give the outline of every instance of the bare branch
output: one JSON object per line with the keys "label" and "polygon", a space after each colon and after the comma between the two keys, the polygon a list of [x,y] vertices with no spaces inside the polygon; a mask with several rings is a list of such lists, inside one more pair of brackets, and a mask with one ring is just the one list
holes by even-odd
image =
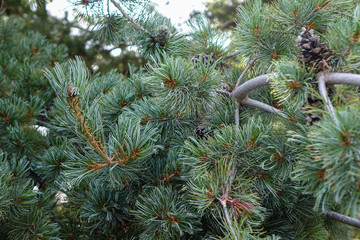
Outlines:
{"label": "bare branch", "polygon": [[235,122],[237,130],[238,129],[240,125],[240,115],[239,117],[240,111],[240,105],[238,101],[236,101],[235,117]]}
{"label": "bare branch", "polygon": [[352,218],[341,214],[336,212],[330,211],[329,211],[324,214],[325,217],[336,221],[341,222],[348,225],[355,227],[360,228],[360,220],[358,219]]}
{"label": "bare branch", "polygon": [[239,54],[239,53],[242,51],[238,50],[225,56],[223,59],[226,59],[234,56]]}
{"label": "bare branch", "polygon": [[335,115],[334,107],[333,106],[328,96],[327,90],[326,87],[326,82],[325,80],[326,76],[326,72],[324,73],[319,73],[316,77],[318,81],[318,84],[319,92],[324,101],[325,105],[325,109],[331,114],[336,124],[339,125],[339,123]]}
{"label": "bare branch", "polygon": [[230,229],[234,240],[238,240],[237,236],[232,226],[231,227],[231,222],[228,210],[227,211],[226,200],[222,200],[220,201],[225,215],[225,217]]}
{"label": "bare branch", "polygon": [[247,72],[252,66],[255,62],[256,60],[256,56],[254,59],[249,62],[247,66],[242,73],[238,79],[237,83],[235,87],[235,89],[239,86],[242,80]]}
{"label": "bare branch", "polygon": [[251,91],[257,88],[269,85],[270,84],[272,80],[271,78],[272,74],[265,74],[252,79],[248,81],[247,81],[234,90],[230,95],[232,97],[238,100],[238,101],[242,101],[248,94]]}
{"label": "bare branch", "polygon": [[276,114],[282,117],[287,118],[287,116],[278,109],[271,106],[262,102],[252,99],[248,97],[247,97],[241,101],[242,104],[251,106],[259,108],[271,113]]}
{"label": "bare branch", "polygon": [[153,35],[150,32],[144,28],[137,22],[133,19],[122,9],[120,5],[113,0],[110,0],[116,8],[118,8],[123,15],[127,18],[129,22],[133,23],[137,28],[145,33],[146,33],[151,36]]}
{"label": "bare branch", "polygon": [[345,84],[349,85],[358,86],[360,87],[360,74],[339,73],[326,73],[326,83],[327,85],[340,84]]}

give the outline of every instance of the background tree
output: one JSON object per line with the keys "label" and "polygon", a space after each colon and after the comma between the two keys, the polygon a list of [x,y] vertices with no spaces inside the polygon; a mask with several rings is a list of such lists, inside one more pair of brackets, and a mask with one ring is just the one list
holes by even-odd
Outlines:
{"label": "background tree", "polygon": [[[2,8],[5,14],[9,16],[15,16],[27,19],[25,22],[26,28],[39,32],[52,42],[66,45],[68,49],[69,57],[82,56],[88,67],[94,71],[107,72],[115,68],[120,72],[125,74],[129,74],[128,63],[138,67],[146,63],[134,50],[129,50],[127,42],[117,42],[107,46],[107,42],[102,42],[96,37],[96,33],[92,31],[94,27],[91,22],[74,20],[69,20],[69,13],[65,11],[65,16],[61,19],[51,16],[47,11],[47,1],[40,0],[38,1],[22,1],[20,5],[18,0],[8,0],[3,3]],[[122,55],[118,56],[111,55],[111,51],[115,49],[121,50]]]}
{"label": "background tree", "polygon": [[[113,70],[103,75],[91,73],[80,58],[52,65],[52,58],[45,54],[43,66],[33,58],[44,49],[55,49],[63,53],[60,46],[35,46],[31,44],[34,38],[25,39],[24,50],[19,51],[17,46],[24,32],[8,34],[16,25],[7,18],[3,19],[1,75],[6,88],[1,100],[2,146],[1,177],[1,227],[4,238],[18,239],[255,239],[349,239],[352,234],[350,226],[360,227],[357,217],[359,202],[359,119],[358,87],[360,83],[359,66],[360,7],[357,1],[335,1],[315,0],[305,1],[279,0],[270,5],[257,0],[248,1],[238,8],[238,25],[233,33],[235,42],[229,46],[224,35],[212,26],[205,16],[198,15],[189,23],[190,33],[186,35],[178,32],[168,19],[158,14],[143,1],[78,1],[84,8],[83,16],[89,16],[97,26],[97,36],[108,42],[122,40],[136,46],[148,63],[145,68],[130,68],[128,78]],[[19,87],[17,91],[28,91],[29,98],[13,90],[12,85],[26,78],[15,78],[29,62],[32,72],[47,65],[43,79],[47,79],[55,94]],[[33,128],[42,109],[47,95],[52,107],[46,111],[49,133],[44,137]],[[61,210],[54,215],[54,194],[60,191],[66,194]]]}

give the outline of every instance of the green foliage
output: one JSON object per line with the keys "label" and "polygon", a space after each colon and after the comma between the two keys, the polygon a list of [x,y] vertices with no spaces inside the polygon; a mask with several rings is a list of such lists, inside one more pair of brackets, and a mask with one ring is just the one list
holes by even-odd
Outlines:
{"label": "green foliage", "polygon": [[161,187],[155,188],[144,196],[140,196],[139,200],[136,202],[134,214],[135,218],[139,221],[140,225],[139,227],[144,229],[143,233],[140,236],[141,239],[178,239],[187,234],[191,234],[196,230],[196,227],[199,223],[199,216],[193,212],[186,200],[181,198],[177,193],[177,190],[173,189],[170,187]]}
{"label": "green foliage", "polygon": [[[0,41],[0,238],[11,239],[271,239],[349,239],[352,230],[327,218],[325,212],[331,210],[356,217],[359,211],[359,103],[359,92],[356,86],[328,86],[329,97],[334,107],[334,114],[323,95],[318,94],[316,82],[319,75],[326,73],[325,80],[334,72],[358,73],[359,54],[359,5],[357,1],[336,1],[314,0],[304,1],[278,0],[268,5],[259,0],[244,1],[237,9],[237,26],[234,32],[223,34],[204,15],[197,15],[188,24],[191,31],[187,34],[179,33],[169,19],[162,16],[146,1],[77,1],[79,16],[89,23],[93,33],[87,35],[90,45],[114,44],[114,48],[133,44],[147,62],[144,68],[137,69],[129,64],[125,75],[113,70],[105,74],[93,72],[81,57],[64,61],[67,55],[65,46],[50,42],[41,32],[29,31],[23,20],[1,16]],[[326,40],[331,57],[322,60],[322,68],[315,69],[301,61],[296,40],[302,28],[311,29],[321,45]],[[271,84],[253,78],[269,73]],[[232,99],[240,91],[246,92],[243,99]],[[282,112],[272,115],[272,106]],[[258,90],[259,85],[271,85]]]}
{"label": "green foliage", "polygon": [[[359,128],[357,119],[359,115],[359,110],[357,106],[354,106],[346,108],[340,109],[336,112],[336,116],[340,123],[339,127],[328,117],[319,122],[314,130],[310,132],[306,143],[300,135],[298,138],[306,148],[311,149],[311,153],[297,166],[297,173],[296,178],[311,182],[312,183],[304,186],[305,192],[314,193],[317,198],[316,208],[321,205],[323,209],[325,206],[333,201],[341,205],[344,212],[353,216],[357,214],[358,210],[357,206],[358,196],[357,186],[348,183],[357,182],[358,172],[357,160],[359,156],[358,149],[358,130]],[[331,188],[331,192],[327,191]]]}
{"label": "green foliage", "polygon": [[275,70],[278,73],[274,75],[272,84],[271,85],[272,89],[272,93],[281,105],[288,105],[289,108],[298,109],[306,103],[307,103],[308,99],[307,99],[311,92],[311,88],[314,87],[313,72],[307,70],[304,66],[299,66],[298,62],[292,62],[288,60],[283,60],[276,63]]}

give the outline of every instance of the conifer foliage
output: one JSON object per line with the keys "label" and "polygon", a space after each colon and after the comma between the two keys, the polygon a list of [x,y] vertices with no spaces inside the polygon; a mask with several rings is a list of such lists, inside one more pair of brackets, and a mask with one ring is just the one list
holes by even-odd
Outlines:
{"label": "conifer foliage", "polygon": [[52,44],[38,33],[25,31],[21,20],[1,15],[0,42],[0,238],[5,239],[184,239],[318,239],[352,239],[352,226],[360,227],[359,213],[360,195],[360,107],[359,102],[360,70],[360,5],[357,0],[342,1],[338,0],[276,0],[270,5],[258,0],[248,0],[238,7],[237,25],[229,37],[213,28],[205,16],[198,15],[190,22],[188,35],[178,32],[168,19],[155,12],[148,1],[93,0],[76,2],[82,18],[96,24],[97,36],[105,42],[116,44],[123,41],[133,44],[148,62],[142,69],[131,67],[127,78],[113,70],[105,74],[90,73],[81,57],[67,59],[66,48]]}

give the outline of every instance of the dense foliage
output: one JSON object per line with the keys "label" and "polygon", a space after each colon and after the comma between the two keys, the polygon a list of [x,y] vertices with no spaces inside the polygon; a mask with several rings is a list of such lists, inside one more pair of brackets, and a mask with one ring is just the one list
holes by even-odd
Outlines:
{"label": "dense foliage", "polygon": [[188,35],[178,32],[168,19],[160,15],[145,1],[76,1],[81,17],[95,23],[96,39],[111,44],[122,42],[136,46],[148,64],[141,68],[129,67],[129,77],[114,70],[101,74],[90,71],[81,57],[67,60],[68,52],[64,45],[53,44],[40,33],[29,30],[23,19],[1,15],[0,34],[0,238],[5,239],[285,239],[350,239],[353,233],[350,227],[337,221],[334,212],[356,218],[359,212],[360,146],[359,64],[360,60],[360,6],[357,0],[342,1],[308,0],[278,0],[268,4],[258,0],[246,1],[237,8],[237,25],[230,38],[212,26],[206,16],[198,15],[190,22]]}

